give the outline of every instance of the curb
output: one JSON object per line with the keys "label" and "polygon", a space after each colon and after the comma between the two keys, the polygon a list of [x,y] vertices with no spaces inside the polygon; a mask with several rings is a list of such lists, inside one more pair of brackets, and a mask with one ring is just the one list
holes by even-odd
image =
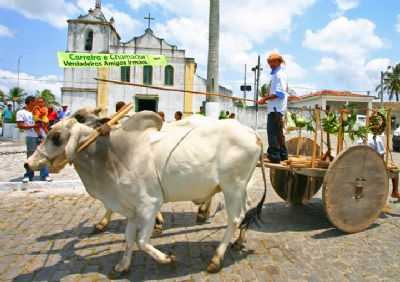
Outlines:
{"label": "curb", "polygon": [[80,180],[69,180],[65,181],[54,181],[50,182],[42,181],[36,181],[27,183],[17,182],[0,182],[0,192],[26,191],[27,190],[67,190],[73,192],[78,192],[80,193],[85,192],[85,188]]}

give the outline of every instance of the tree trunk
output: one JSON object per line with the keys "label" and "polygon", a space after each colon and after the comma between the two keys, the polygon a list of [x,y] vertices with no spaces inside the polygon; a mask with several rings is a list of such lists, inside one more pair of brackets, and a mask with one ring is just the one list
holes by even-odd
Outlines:
{"label": "tree trunk", "polygon": [[[219,49],[220,17],[219,0],[210,0],[209,30],[209,47],[208,54],[207,77],[207,92],[214,93],[219,93]],[[211,96],[207,96],[207,102],[218,102],[218,97]]]}

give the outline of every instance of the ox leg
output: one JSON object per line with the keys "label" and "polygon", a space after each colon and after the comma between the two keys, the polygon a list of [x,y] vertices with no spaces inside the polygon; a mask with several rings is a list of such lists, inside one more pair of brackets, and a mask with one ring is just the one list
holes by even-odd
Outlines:
{"label": "ox leg", "polygon": [[136,233],[137,227],[136,223],[133,219],[129,218],[128,221],[125,232],[126,242],[126,246],[125,251],[121,260],[115,267],[114,270],[117,273],[121,273],[128,272],[130,265],[131,265],[132,255],[133,248],[136,240]]}
{"label": "ox leg", "polygon": [[206,222],[210,215],[210,209],[212,201],[212,196],[211,198],[199,206],[198,212],[197,216],[196,221],[198,224],[201,224]]}
{"label": "ox leg", "polygon": [[[245,250],[245,246],[244,244],[246,241],[246,229],[240,229],[240,233],[238,238],[234,243],[232,246],[233,249],[237,251],[240,251]],[[246,198],[245,196],[242,200],[242,214],[246,214],[246,212],[249,208],[250,204],[251,203],[249,197],[248,199],[248,194],[246,190],[245,192]]]}
{"label": "ox leg", "polygon": [[113,211],[109,209],[107,209],[105,214],[101,220],[100,221],[100,222],[95,225],[95,233],[101,233],[105,231],[110,222]]}
{"label": "ox leg", "polygon": [[150,238],[152,234],[154,221],[155,221],[155,216],[157,212],[160,208],[160,206],[156,206],[152,207],[146,207],[142,209],[138,215],[138,219],[137,223],[138,229],[137,246],[138,244],[139,249],[143,251],[149,255],[159,263],[163,264],[167,264],[175,262],[176,260],[175,256],[171,255],[167,255],[160,251],[150,244]]}
{"label": "ox leg", "polygon": [[221,269],[223,261],[224,256],[227,248],[230,242],[233,237],[235,232],[239,226],[242,219],[241,213],[242,209],[242,198],[246,196],[239,190],[241,188],[236,185],[232,185],[233,189],[229,191],[224,191],[224,195],[226,208],[228,217],[228,225],[223,238],[208,266],[207,271],[211,273],[216,273]]}

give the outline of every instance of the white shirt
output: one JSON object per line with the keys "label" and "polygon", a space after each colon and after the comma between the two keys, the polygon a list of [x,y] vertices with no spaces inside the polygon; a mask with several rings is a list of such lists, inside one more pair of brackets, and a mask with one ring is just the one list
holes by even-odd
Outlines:
{"label": "white shirt", "polygon": [[[29,126],[34,126],[35,124],[32,113],[26,110],[27,109],[22,109],[17,112],[16,119],[17,122],[22,122]],[[36,132],[33,128],[29,129],[23,129],[26,135],[26,137],[38,137],[38,136]],[[42,128],[42,136],[46,136]]]}
{"label": "white shirt", "polygon": [[287,109],[288,94],[285,89],[287,84],[287,77],[286,73],[283,68],[279,67],[271,71],[271,94],[277,96],[278,98],[268,101],[267,106],[267,113],[275,112],[279,112],[283,114],[286,113]]}

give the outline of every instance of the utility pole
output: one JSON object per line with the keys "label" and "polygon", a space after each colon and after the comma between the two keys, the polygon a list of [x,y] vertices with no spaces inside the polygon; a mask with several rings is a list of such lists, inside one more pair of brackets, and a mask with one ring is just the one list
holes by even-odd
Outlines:
{"label": "utility pole", "polygon": [[19,89],[20,85],[20,68],[21,60],[23,56],[19,56],[17,62],[17,86]]}
{"label": "utility pole", "polygon": [[246,82],[247,74],[247,64],[245,64],[244,80],[244,87],[245,85],[244,90],[244,100],[246,104],[246,98],[247,94],[246,96],[247,86],[247,80]]}
{"label": "utility pole", "polygon": [[383,104],[383,93],[384,95],[383,90],[384,84],[383,86],[384,80],[384,73],[385,72],[381,71],[381,88],[380,95],[381,103],[381,107]]}
{"label": "utility pole", "polygon": [[[209,40],[207,72],[207,93],[219,93],[219,49],[220,27],[220,0],[209,0],[210,5],[209,18]],[[206,111],[206,115],[213,118],[218,119],[219,115],[220,107],[219,99],[214,96],[207,96]]]}
{"label": "utility pole", "polygon": [[258,103],[257,103],[259,96],[259,87],[260,77],[260,73],[263,69],[261,67],[261,59],[259,55],[258,57],[258,61],[256,66],[252,68],[252,70],[254,73],[254,96],[256,111],[256,119],[255,130],[257,130],[258,126]]}

